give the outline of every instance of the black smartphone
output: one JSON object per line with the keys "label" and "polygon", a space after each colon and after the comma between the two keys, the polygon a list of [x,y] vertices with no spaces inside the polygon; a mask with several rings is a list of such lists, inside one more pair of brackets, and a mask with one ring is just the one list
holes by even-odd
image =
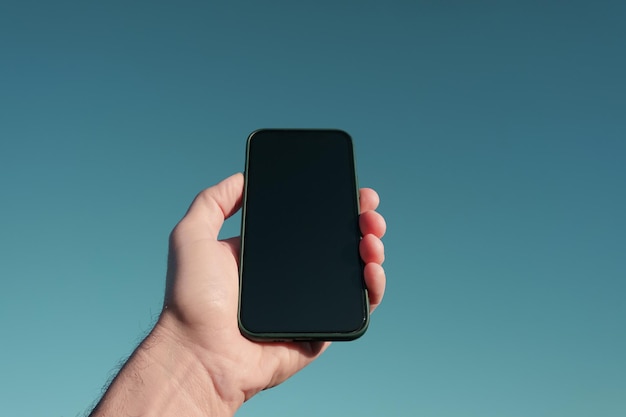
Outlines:
{"label": "black smartphone", "polygon": [[352,340],[362,335],[367,328],[369,320],[369,302],[363,278],[363,263],[360,257],[359,198],[352,139],[346,132],[339,130],[305,129],[265,129],[252,132],[247,141],[241,234],[239,310],[238,317],[241,333],[252,340],[269,341],[300,340]]}

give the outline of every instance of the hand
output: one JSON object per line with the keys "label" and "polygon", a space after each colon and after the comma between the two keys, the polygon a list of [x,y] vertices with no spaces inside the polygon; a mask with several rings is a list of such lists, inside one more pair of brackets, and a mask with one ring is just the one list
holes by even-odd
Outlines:
{"label": "hand", "polygon": [[[236,174],[199,194],[171,234],[165,299],[162,313],[153,331],[133,355],[141,357],[131,374],[145,383],[147,377],[141,372],[149,367],[151,362],[158,362],[168,379],[177,379],[180,386],[200,409],[197,402],[211,403],[209,408],[231,414],[257,392],[279,384],[318,357],[331,343],[325,342],[258,343],[250,341],[241,335],[237,321],[238,295],[238,261],[240,237],[218,241],[218,234],[225,220],[240,209],[243,190],[243,175]],[[360,244],[360,254],[365,263],[364,274],[372,310],[382,301],[385,284],[385,274],[381,265],[384,259],[384,249],[380,239],[385,232],[386,226],[383,217],[375,211],[379,202],[378,196],[372,189],[360,189],[361,214],[359,221],[363,237]],[[190,378],[205,387],[188,387]],[[126,388],[126,392],[142,391],[135,386]],[[157,349],[152,346],[167,346],[167,349]],[[201,368],[203,373],[197,374],[194,368]],[[182,359],[187,365],[180,371]],[[174,392],[160,387],[160,392]],[[214,395],[210,400],[198,398]],[[171,400],[161,400],[165,405]],[[179,410],[177,415],[187,415]],[[144,410],[141,406],[132,410]]]}

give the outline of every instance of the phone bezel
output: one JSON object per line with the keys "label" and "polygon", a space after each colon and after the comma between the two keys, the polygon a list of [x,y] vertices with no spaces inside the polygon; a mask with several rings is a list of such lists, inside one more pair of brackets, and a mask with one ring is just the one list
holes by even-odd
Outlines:
{"label": "phone bezel", "polygon": [[[245,236],[247,212],[248,177],[248,169],[250,157],[250,145],[255,136],[261,132],[268,133],[273,131],[290,132],[296,134],[300,132],[311,132],[328,133],[332,132],[346,137],[350,144],[351,150],[351,160],[354,177],[357,217],[360,213],[359,189],[353,140],[347,132],[339,129],[257,129],[249,135],[246,142],[246,152],[244,176],[244,186],[242,203],[240,261],[239,276],[239,289],[238,311],[237,315],[239,328],[242,334],[247,338],[254,341],[270,342],[295,341],[349,341],[361,337],[369,327],[370,315],[370,309],[368,292],[364,281],[362,278],[362,288],[363,320],[360,327],[349,331],[341,332],[286,332],[255,332],[246,328],[242,320],[241,313],[242,292],[241,290],[244,267],[243,263],[245,247]],[[361,271],[364,266],[361,259]]]}

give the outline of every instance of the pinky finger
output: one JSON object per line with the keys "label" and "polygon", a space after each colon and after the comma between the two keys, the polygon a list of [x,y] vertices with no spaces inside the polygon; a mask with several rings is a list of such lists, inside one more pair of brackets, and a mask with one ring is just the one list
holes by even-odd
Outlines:
{"label": "pinky finger", "polygon": [[381,302],[384,295],[386,284],[386,277],[384,269],[380,264],[372,262],[365,265],[364,274],[365,282],[368,290],[370,305],[370,310],[372,313]]}

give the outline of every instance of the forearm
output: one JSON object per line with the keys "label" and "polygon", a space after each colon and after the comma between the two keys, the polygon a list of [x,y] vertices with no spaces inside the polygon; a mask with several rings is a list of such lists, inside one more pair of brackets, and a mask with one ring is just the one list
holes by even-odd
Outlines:
{"label": "forearm", "polygon": [[233,415],[235,410],[232,409],[220,399],[209,374],[194,354],[179,344],[157,325],[138,347],[116,377],[99,403],[93,411],[91,417],[157,416],[161,417],[170,416],[185,417],[204,416],[220,417]]}

